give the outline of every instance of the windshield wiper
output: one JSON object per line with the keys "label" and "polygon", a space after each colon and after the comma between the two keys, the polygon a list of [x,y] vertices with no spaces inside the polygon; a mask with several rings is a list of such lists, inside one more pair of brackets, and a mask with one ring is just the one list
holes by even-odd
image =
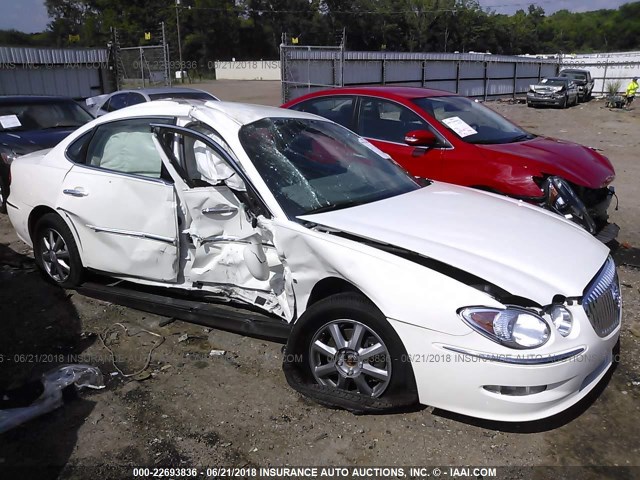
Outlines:
{"label": "windshield wiper", "polygon": [[312,210],[306,212],[302,215],[309,215],[342,209],[356,206],[372,202],[375,199],[360,199],[356,200],[352,200],[336,204],[322,206]]}
{"label": "windshield wiper", "polygon": [[512,138],[509,140],[509,144],[510,143],[518,142],[524,140],[533,139],[534,137],[534,135],[527,133]]}
{"label": "windshield wiper", "polygon": [[57,125],[40,129],[41,130],[48,130],[62,128],[77,128],[83,125],[81,124],[59,124]]}
{"label": "windshield wiper", "polygon": [[531,139],[535,138],[535,135],[529,134],[524,134],[514,137],[507,138],[489,139],[481,139],[473,141],[468,141],[468,143],[480,145],[492,145],[512,143],[518,142],[524,140]]}

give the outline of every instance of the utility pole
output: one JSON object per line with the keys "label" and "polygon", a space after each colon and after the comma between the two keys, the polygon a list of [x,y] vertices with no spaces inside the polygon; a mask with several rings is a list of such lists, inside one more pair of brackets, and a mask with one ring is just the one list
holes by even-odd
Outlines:
{"label": "utility pole", "polygon": [[166,36],[165,25],[164,21],[161,22],[162,36],[163,59],[164,65],[165,85],[171,86],[171,71],[169,59],[169,53],[168,44],[166,40]]}
{"label": "utility pole", "polygon": [[176,10],[176,18],[177,32],[179,60],[179,65],[180,77],[181,83],[184,83],[184,74],[182,58],[181,43],[180,29],[179,14],[179,7],[181,4],[181,0],[176,0],[175,6]]}

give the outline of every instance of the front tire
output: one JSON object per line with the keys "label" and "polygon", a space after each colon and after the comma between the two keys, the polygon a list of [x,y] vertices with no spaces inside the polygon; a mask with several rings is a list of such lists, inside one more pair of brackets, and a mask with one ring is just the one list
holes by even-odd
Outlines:
{"label": "front tire", "polygon": [[567,109],[569,105],[568,100],[568,96],[565,96],[562,103],[560,104],[560,108],[565,109],[566,107]]}
{"label": "front tire", "polygon": [[285,362],[283,366],[287,380],[293,388],[323,405],[344,408],[355,413],[384,413],[408,408],[417,404],[418,400],[413,371],[402,342],[382,313],[369,301],[361,295],[353,293],[343,293],[326,298],[311,306],[294,326],[286,348]]}
{"label": "front tire", "polygon": [[83,272],[83,267],[74,237],[64,220],[55,213],[45,214],[35,225],[35,235],[33,240],[35,260],[47,280],[56,285],[66,288],[73,288],[81,283]]}

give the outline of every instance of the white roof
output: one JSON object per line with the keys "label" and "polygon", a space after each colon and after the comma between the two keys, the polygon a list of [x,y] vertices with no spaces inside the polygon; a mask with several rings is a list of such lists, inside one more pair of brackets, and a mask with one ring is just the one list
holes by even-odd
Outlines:
{"label": "white roof", "polygon": [[187,116],[190,110],[195,107],[204,113],[210,110],[222,113],[239,125],[245,125],[264,118],[296,118],[319,119],[325,120],[318,116],[302,112],[276,107],[231,102],[211,101],[204,102],[196,100],[157,100],[159,101],[141,103],[112,112],[101,117],[101,122],[105,120],[113,120],[138,116]]}
{"label": "white roof", "polygon": [[251,104],[246,104],[234,102],[225,102],[219,101],[217,102],[206,102],[205,107],[211,108],[223,113],[240,125],[245,125],[264,118],[300,118],[319,119],[320,117],[303,112],[275,107]]}

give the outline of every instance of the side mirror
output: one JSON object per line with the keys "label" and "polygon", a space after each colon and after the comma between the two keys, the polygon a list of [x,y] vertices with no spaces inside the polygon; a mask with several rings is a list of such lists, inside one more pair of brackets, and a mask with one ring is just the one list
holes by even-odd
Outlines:
{"label": "side mirror", "polygon": [[437,140],[436,136],[431,132],[427,130],[416,130],[406,133],[404,139],[406,144],[412,146],[432,146],[436,144]]}

